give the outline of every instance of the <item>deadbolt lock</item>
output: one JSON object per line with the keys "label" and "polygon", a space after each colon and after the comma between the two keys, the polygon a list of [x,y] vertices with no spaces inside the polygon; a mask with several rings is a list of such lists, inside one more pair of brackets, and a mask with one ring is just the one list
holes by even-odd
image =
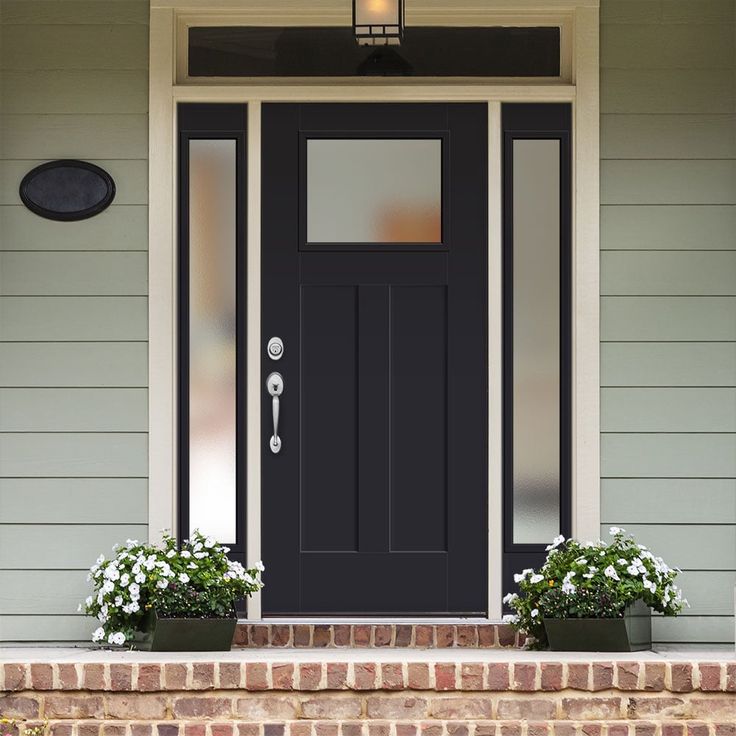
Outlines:
{"label": "deadbolt lock", "polygon": [[270,358],[275,361],[280,360],[283,355],[284,349],[283,341],[278,337],[275,336],[270,338],[267,345],[267,353]]}

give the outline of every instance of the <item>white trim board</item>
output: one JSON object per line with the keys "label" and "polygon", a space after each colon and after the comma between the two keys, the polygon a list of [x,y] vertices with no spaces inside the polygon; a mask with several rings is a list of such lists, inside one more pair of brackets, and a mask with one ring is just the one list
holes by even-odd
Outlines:
{"label": "white trim board", "polygon": [[[516,80],[391,80],[306,80],[301,84],[263,81],[247,84],[213,79],[209,84],[176,84],[176,41],[181,15],[226,18],[242,12],[242,0],[218,0],[214,2],[151,0],[150,26],[149,205],[149,535],[155,540],[162,528],[175,529],[176,513],[176,125],[175,104],[180,101],[240,102],[248,104],[248,332],[247,559],[250,564],[260,557],[260,269],[260,103],[272,101],[484,101],[489,105],[489,566],[489,621],[501,618],[501,558],[500,317],[501,187],[500,110],[502,101],[570,101],[574,106],[573,180],[573,534],[579,537],[598,538],[600,517],[599,400],[599,164],[598,0],[567,2],[560,0],[501,2],[490,0],[463,0],[462,8],[431,0],[423,0],[427,16],[451,13],[454,21],[480,12],[505,13],[507,18],[538,14],[568,13],[571,19],[570,81],[521,84]],[[249,5],[249,10],[278,15],[282,24],[304,10],[301,0],[274,0],[266,6]],[[313,24],[326,23],[332,13],[344,14],[345,0],[318,0],[309,7]],[[259,596],[249,600],[248,618],[256,621],[261,615]]]}

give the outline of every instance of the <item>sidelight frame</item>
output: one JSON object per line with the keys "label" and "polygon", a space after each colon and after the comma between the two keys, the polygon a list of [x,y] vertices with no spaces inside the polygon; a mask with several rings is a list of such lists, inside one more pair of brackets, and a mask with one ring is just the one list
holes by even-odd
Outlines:
{"label": "sidelight frame", "polygon": [[[501,456],[501,240],[501,102],[571,102],[573,107],[572,348],[572,534],[596,539],[600,531],[599,287],[599,0],[547,0],[542,14],[537,0],[468,0],[458,9],[451,0],[414,5],[412,23],[470,25],[563,23],[563,67],[570,72],[559,80],[421,80],[303,80],[299,82],[210,80],[205,84],[190,84],[176,73],[182,58],[177,52],[178,30],[187,22],[237,23],[244,12],[266,25],[344,24],[344,0],[322,0],[318,6],[306,8],[300,0],[258,2],[244,10],[241,0],[218,0],[216,12],[207,0],[151,0],[150,21],[149,123],[149,439],[149,538],[156,539],[161,529],[177,529],[177,347],[176,314],[177,257],[176,242],[177,192],[176,102],[248,102],[247,171],[248,178],[247,225],[248,401],[252,409],[248,418],[246,490],[248,506],[246,560],[250,565],[260,557],[260,399],[262,394],[260,312],[260,112],[261,102],[370,102],[483,101],[489,106],[489,303],[488,307],[489,385],[489,619],[501,618],[502,509]],[[256,595],[248,601],[248,619],[260,619],[260,598]]]}

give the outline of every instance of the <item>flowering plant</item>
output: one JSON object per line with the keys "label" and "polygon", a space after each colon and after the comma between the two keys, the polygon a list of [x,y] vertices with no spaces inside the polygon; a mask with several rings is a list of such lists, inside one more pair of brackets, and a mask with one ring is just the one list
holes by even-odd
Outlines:
{"label": "flowering plant", "polygon": [[547,644],[543,618],[621,618],[627,606],[640,600],[658,612],[672,616],[677,615],[687,603],[680,590],[674,583],[679,570],[671,568],[622,529],[611,527],[612,541],[608,544],[602,541],[582,543],[559,535],[546,548],[548,555],[544,564],[538,571],[527,569],[513,576],[522,594],[510,593],[503,599],[516,613],[506,619],[534,639],[533,646],[543,648]]}
{"label": "flowering plant", "polygon": [[41,736],[46,733],[48,724],[45,720],[41,725],[29,726],[20,720],[8,718],[0,717],[0,736]]}
{"label": "flowering plant", "polygon": [[190,540],[184,540],[180,547],[172,536],[165,534],[160,545],[128,540],[123,548],[117,545],[112,548],[116,555],[108,561],[102,554],[91,568],[88,577],[93,583],[94,591],[79,608],[99,620],[100,626],[93,632],[92,641],[122,646],[140,629],[145,617],[153,610],[162,618],[221,618],[234,616],[234,604],[237,599],[255,593],[263,587],[261,576],[264,566],[259,561],[251,570],[227,558],[228,548],[195,530]]}

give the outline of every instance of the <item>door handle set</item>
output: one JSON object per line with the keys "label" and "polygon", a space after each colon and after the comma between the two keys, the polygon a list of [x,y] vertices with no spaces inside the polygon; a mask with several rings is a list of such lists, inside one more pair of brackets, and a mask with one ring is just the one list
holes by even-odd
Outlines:
{"label": "door handle set", "polygon": [[283,378],[279,372],[273,372],[268,376],[267,383],[267,389],[272,399],[273,433],[270,439],[269,444],[272,453],[279,454],[282,444],[281,440],[278,434],[278,428],[280,408],[280,397],[284,389],[284,383]]}

